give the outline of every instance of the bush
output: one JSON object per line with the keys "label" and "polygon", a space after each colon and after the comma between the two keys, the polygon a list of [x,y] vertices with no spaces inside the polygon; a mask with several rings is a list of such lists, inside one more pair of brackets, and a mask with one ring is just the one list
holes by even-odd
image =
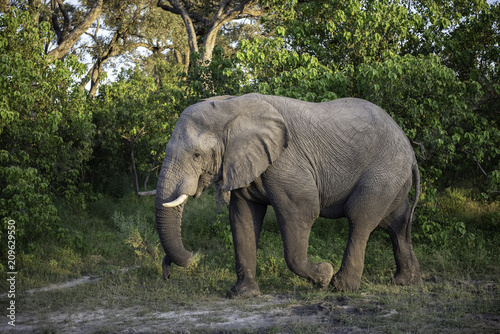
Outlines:
{"label": "bush", "polygon": [[120,196],[123,191],[118,186],[124,182],[118,179],[127,179],[133,183],[136,193],[141,188],[150,186],[150,176],[159,171],[164,155],[164,151],[179,115],[184,107],[184,100],[180,88],[174,83],[164,83],[161,87],[153,75],[137,68],[133,70],[125,70],[121,72],[116,82],[101,86],[99,98],[93,104],[93,119],[97,132],[94,143],[94,153],[90,162],[90,178],[95,191]]}
{"label": "bush", "polygon": [[159,238],[152,224],[139,214],[128,216],[126,216],[119,212],[115,211],[112,217],[113,222],[125,239],[125,243],[133,249],[138,263],[141,267],[154,269],[158,273],[162,272],[163,249],[160,246]]}
{"label": "bush", "polygon": [[[85,95],[75,80],[85,69],[74,56],[67,56],[64,61],[49,59],[44,55],[44,43],[52,38],[48,22],[38,24],[28,12],[11,10],[0,16],[0,178],[1,215],[0,232],[3,236],[8,219],[16,220],[17,236],[19,241],[33,241],[58,228],[59,218],[53,200],[55,196],[61,196],[74,202],[83,203],[81,199],[84,193],[81,181],[81,177],[84,171],[84,163],[91,155],[91,140],[94,133],[90,115],[86,107]],[[20,250],[24,249],[29,242],[19,242]]]}
{"label": "bush", "polygon": [[[438,187],[442,189],[461,179],[473,183],[483,191],[492,193],[496,191],[500,152],[500,131],[493,121],[487,119],[473,110],[473,102],[477,95],[483,95],[481,85],[476,82],[461,82],[454,71],[444,66],[436,56],[418,57],[407,55],[403,57],[387,55],[387,59],[383,62],[359,65],[356,78],[360,97],[364,98],[380,106],[388,112],[404,130],[414,146],[426,188]],[[464,169],[470,172],[463,173]]]}
{"label": "bush", "polygon": [[334,71],[321,64],[317,58],[305,53],[300,54],[287,50],[283,38],[272,38],[256,39],[251,42],[247,41],[242,41],[235,56],[245,69],[247,75],[246,84],[241,92],[258,92],[262,94],[285,96],[307,101],[316,102],[328,101],[341,97],[350,96],[351,81],[349,79],[351,74],[351,70],[341,71]]}
{"label": "bush", "polygon": [[2,220],[1,231],[7,231],[7,225],[9,220],[14,220],[16,224],[16,238],[20,240],[31,241],[50,231],[59,225],[59,219],[57,210],[53,203],[50,195],[48,183],[42,179],[37,170],[29,167],[25,169],[18,166],[9,166],[0,168],[0,177],[6,184],[2,191],[2,196],[0,199],[0,216],[4,217]]}

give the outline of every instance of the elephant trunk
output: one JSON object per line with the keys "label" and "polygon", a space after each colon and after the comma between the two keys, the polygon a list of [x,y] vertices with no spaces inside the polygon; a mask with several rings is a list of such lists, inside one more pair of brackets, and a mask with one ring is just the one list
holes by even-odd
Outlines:
{"label": "elephant trunk", "polygon": [[166,254],[163,261],[163,275],[165,279],[168,279],[170,275],[170,265],[172,262],[181,267],[186,267],[190,265],[193,259],[192,254],[185,249],[181,237],[181,221],[184,203],[173,207],[164,207],[161,197],[157,197],[155,214],[156,216],[156,228],[163,248]]}

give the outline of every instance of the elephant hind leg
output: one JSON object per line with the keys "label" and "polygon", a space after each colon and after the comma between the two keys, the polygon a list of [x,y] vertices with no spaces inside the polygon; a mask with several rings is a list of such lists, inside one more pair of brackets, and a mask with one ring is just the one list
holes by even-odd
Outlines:
{"label": "elephant hind leg", "polygon": [[331,281],[331,283],[337,290],[344,291],[355,291],[359,289],[364,265],[365,251],[368,239],[370,234],[376,226],[376,223],[368,224],[350,220],[349,225],[349,236],[348,241],[340,269],[334,276]]}
{"label": "elephant hind leg", "polygon": [[419,264],[413,250],[411,238],[411,228],[412,222],[409,221],[410,207],[408,200],[406,198],[391,214],[381,221],[380,226],[389,233],[392,242],[396,267],[396,273],[393,279],[393,284],[404,285],[414,284],[420,282],[420,277]]}
{"label": "elephant hind leg", "polygon": [[[386,182],[382,178],[383,174],[374,172],[373,175],[367,174],[363,180],[356,187],[344,205],[344,211],[349,221],[349,235],[341,266],[339,270],[332,279],[332,285],[339,290],[344,291],[354,291],[359,289],[364,266],[365,253],[367,242],[372,231],[376,228],[391,209],[391,204],[397,196],[396,185]],[[374,186],[376,180],[379,182],[379,186]]]}

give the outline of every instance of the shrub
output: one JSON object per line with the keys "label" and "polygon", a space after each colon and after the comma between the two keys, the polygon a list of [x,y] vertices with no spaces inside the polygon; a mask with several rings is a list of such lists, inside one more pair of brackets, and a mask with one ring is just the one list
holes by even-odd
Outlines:
{"label": "shrub", "polygon": [[[45,22],[38,24],[28,12],[11,10],[0,16],[0,185],[1,210],[0,234],[5,231],[6,224],[9,219],[16,220],[16,231],[18,239],[31,241],[44,237],[46,233],[58,228],[59,219],[53,201],[54,196],[63,196],[73,202],[82,197],[81,176],[84,171],[84,163],[90,156],[93,131],[90,114],[86,108],[85,95],[75,80],[85,69],[74,56],[68,56],[63,61],[48,59],[44,53],[45,41],[52,39],[49,23]],[[19,242],[20,250],[26,247],[27,242]]]}
{"label": "shrub", "polygon": [[147,220],[138,214],[129,216],[126,216],[119,212],[115,211],[113,214],[112,219],[115,225],[124,237],[125,243],[133,249],[136,256],[138,264],[142,267],[149,268],[153,268],[156,272],[161,273],[162,271],[161,266],[163,258],[163,251],[160,246],[159,238],[154,228]]}

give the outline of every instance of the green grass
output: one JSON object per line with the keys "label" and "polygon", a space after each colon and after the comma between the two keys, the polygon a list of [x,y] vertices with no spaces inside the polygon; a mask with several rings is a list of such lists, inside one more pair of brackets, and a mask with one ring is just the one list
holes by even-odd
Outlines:
{"label": "green grass", "polygon": [[[76,213],[66,209],[62,218],[69,232],[65,234],[66,240],[38,242],[28,253],[18,255],[19,264],[18,289],[24,291],[86,275],[102,277],[98,282],[69,289],[18,295],[19,305],[23,305],[22,312],[38,312],[40,317],[69,307],[87,311],[108,308],[126,309],[141,306],[137,313],[149,314],[149,310],[174,311],[180,307],[193,308],[200,303],[215,305],[226,296],[236,279],[234,268],[234,252],[232,247],[227,213],[216,213],[214,194],[210,192],[197,200],[188,200],[183,217],[182,231],[184,246],[195,254],[195,262],[188,268],[173,267],[172,277],[167,283],[162,279],[160,261],[163,255],[154,227],[154,198],[139,198],[133,195],[120,199],[104,197],[91,204],[85,213]],[[293,274],[287,267],[283,257],[283,246],[272,208],[266,215],[258,251],[258,281],[263,295],[284,296],[291,301],[279,306],[285,308],[298,303],[317,311],[318,304],[336,325],[354,326],[365,329],[382,328],[388,333],[413,332],[431,333],[452,332],[458,328],[468,332],[488,332],[490,327],[481,328],[481,322],[495,323],[499,319],[488,319],[500,313],[499,290],[500,264],[497,252],[500,248],[500,225],[498,221],[498,203],[491,204],[475,202],[462,193],[448,192],[442,196],[443,217],[453,221],[465,222],[467,233],[452,233],[446,239],[433,242],[424,238],[414,242],[414,248],[420,263],[423,282],[421,286],[401,287],[388,285],[395,269],[390,239],[384,231],[376,230],[371,236],[367,247],[364,272],[360,291],[353,293],[317,290],[307,281]],[[328,261],[338,270],[347,240],[348,226],[345,220],[333,221],[319,218],[311,230],[309,256],[313,262]],[[245,302],[229,301],[236,307],[245,308]],[[307,327],[286,328],[300,333]],[[415,229],[419,234],[423,232],[417,222]]]}

